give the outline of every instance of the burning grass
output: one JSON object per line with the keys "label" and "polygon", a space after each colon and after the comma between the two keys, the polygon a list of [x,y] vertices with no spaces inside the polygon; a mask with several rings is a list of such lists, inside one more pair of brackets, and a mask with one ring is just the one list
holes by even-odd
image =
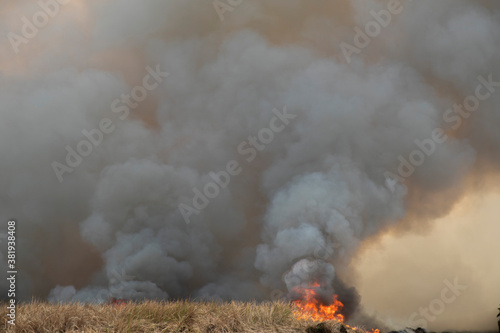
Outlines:
{"label": "burning grass", "polygon": [[364,333],[361,329],[347,328],[337,321],[326,321],[322,323],[297,318],[295,314],[296,308],[293,304],[280,302],[258,303],[232,302],[228,303],[208,302],[192,302],[188,301],[128,303],[118,306],[110,304],[102,305],[76,304],[51,304],[37,301],[18,305],[16,313],[16,325],[15,329],[7,323],[7,313],[6,304],[2,304],[0,310],[1,321],[0,332],[52,332],[127,332],[214,332],[333,332]]}
{"label": "burning grass", "polygon": [[296,292],[301,295],[299,300],[294,301],[294,303],[297,308],[295,315],[297,319],[302,320],[311,319],[317,321],[335,320],[340,322],[344,322],[344,317],[340,312],[344,305],[338,300],[338,296],[334,294],[331,304],[322,304],[319,296],[316,290],[320,285],[316,283],[306,288],[296,289]]}

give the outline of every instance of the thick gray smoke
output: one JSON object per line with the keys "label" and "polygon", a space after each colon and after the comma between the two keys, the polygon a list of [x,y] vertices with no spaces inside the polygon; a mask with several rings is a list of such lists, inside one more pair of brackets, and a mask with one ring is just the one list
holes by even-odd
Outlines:
{"label": "thick gray smoke", "polygon": [[[499,168],[500,91],[493,92],[468,117],[446,111],[476,92],[478,76],[500,82],[500,3],[496,1],[435,0],[401,1],[401,11],[364,46],[357,44],[355,26],[364,31],[366,23],[376,21],[372,13],[387,9],[387,1],[246,0],[217,11],[211,1],[192,0],[110,1],[72,0],[60,6],[60,11],[15,53],[8,37],[0,40],[0,189],[0,221],[18,220],[19,299],[38,297],[54,300],[106,301],[109,297],[163,299],[167,298],[270,299],[277,295],[292,298],[294,288],[318,282],[325,293],[337,293],[353,310],[358,297],[347,277],[348,264],[365,239],[382,233],[397,225],[411,229],[415,222],[442,217],[471,185],[471,175],[483,180]],[[231,177],[229,185],[185,221],[179,205],[193,206],[194,189],[201,189],[232,161],[237,161],[242,172]],[[30,0],[0,5],[0,32],[21,34],[24,16],[30,19],[40,8]],[[419,148],[414,141],[431,139],[436,128],[443,128],[448,136],[403,182],[398,172],[401,161]],[[114,102],[143,84],[143,78],[156,68],[168,73],[141,103],[113,111]],[[68,149],[82,149],[83,132],[101,128],[103,119],[109,119],[113,128],[80,162],[73,156],[74,167],[67,164]],[[261,150],[251,148],[249,136],[256,136],[286,112],[292,118]],[[54,161],[66,166],[61,183],[54,171]],[[0,270],[6,271],[6,246],[0,248]],[[342,41],[358,49],[346,58]],[[2,291],[7,285],[4,278],[0,283]]]}

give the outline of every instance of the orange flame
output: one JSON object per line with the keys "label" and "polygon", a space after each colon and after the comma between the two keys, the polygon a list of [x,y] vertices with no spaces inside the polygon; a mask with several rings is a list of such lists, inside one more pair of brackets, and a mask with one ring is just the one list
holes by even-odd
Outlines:
{"label": "orange flame", "polygon": [[[321,286],[317,283],[315,283],[307,288],[295,290],[301,295],[301,299],[293,302],[297,308],[297,309],[294,313],[296,320],[306,320],[321,321],[334,320],[343,323],[343,325],[353,330],[358,330],[357,327],[344,324],[344,317],[343,315],[338,312],[343,309],[343,304],[338,300],[338,296],[334,294],[331,305],[323,305],[320,301],[317,293],[315,289]],[[379,329],[372,329],[371,331],[367,331],[367,333],[381,333]]]}
{"label": "orange flame", "polygon": [[124,299],[120,299],[112,298],[109,303],[114,306],[118,308],[121,308],[125,306],[128,302],[128,301]]}
{"label": "orange flame", "polygon": [[319,298],[315,288],[320,287],[319,283],[315,283],[308,288],[298,290],[299,294],[302,296],[300,300],[294,301],[295,306],[299,309],[295,313],[295,317],[299,320],[311,320],[318,321],[335,320],[340,322],[344,322],[344,316],[338,312],[343,308],[343,304],[337,299],[337,295],[334,295],[331,305],[323,305],[319,300]]}

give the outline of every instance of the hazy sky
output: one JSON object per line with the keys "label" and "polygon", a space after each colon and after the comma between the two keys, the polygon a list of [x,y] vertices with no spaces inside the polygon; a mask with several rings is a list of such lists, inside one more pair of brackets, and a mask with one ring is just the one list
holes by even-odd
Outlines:
{"label": "hazy sky", "polygon": [[472,330],[491,329],[495,327],[500,291],[500,268],[498,264],[498,255],[500,251],[500,230],[499,215],[500,195],[495,193],[473,193],[460,201],[449,215],[434,222],[434,226],[425,234],[388,235],[383,236],[379,244],[368,245],[353,264],[357,270],[359,278],[359,291],[362,297],[362,304],[385,320],[391,318],[395,325],[406,322],[412,313],[423,307],[428,307],[432,300],[439,297],[444,286],[443,281],[448,280],[452,282],[456,276],[460,284],[468,287],[455,301],[446,305],[445,311],[436,317],[435,322],[429,322],[429,328],[437,330],[456,329]]}

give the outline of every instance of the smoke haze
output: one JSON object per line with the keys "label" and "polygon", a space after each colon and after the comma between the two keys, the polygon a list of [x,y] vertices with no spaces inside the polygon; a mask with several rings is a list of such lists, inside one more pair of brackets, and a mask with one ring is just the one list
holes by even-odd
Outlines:
{"label": "smoke haze", "polygon": [[[16,220],[18,225],[19,299],[27,300],[34,296],[55,301],[105,301],[110,297],[133,299],[198,298],[256,300],[294,297],[292,289],[319,281],[324,295],[339,294],[349,313],[354,313],[360,300],[356,283],[373,308],[379,306],[370,290],[377,284],[355,275],[352,260],[361,247],[370,249],[388,231],[399,236],[430,229],[436,219],[446,216],[465,194],[495,190],[499,162],[500,91],[494,92],[454,129],[443,117],[448,109],[476,92],[479,76],[500,82],[500,3],[495,1],[401,1],[402,11],[366,46],[346,60],[340,43],[356,44],[354,28],[375,20],[369,11],[388,9],[385,1],[244,0],[221,18],[211,1],[190,0],[150,1],[108,0],[74,0],[60,6],[60,12],[15,53],[8,38],[0,39],[0,206],[0,221]],[[233,159],[243,171],[186,224],[178,205],[192,205],[193,189],[201,189]],[[82,132],[98,128],[103,118],[111,119],[114,130],[59,181],[53,169],[53,161],[66,165],[67,145],[74,150],[85,137]],[[401,156],[407,158],[418,147],[414,141],[431,138],[435,128],[443,128],[448,136],[403,183],[388,176],[397,174]],[[150,68],[170,74],[123,118],[111,109],[114,101],[141,85]],[[24,15],[30,19],[41,8],[33,1],[0,4],[0,35],[22,32]],[[277,112],[295,116],[250,162],[238,146],[270,125]],[[380,265],[379,271],[387,280],[383,290],[390,294],[390,281],[405,282],[409,275],[391,275],[392,264]],[[0,248],[0,270],[7,271],[6,246]],[[484,292],[467,297],[471,305],[483,304]],[[410,293],[400,300],[416,306],[421,299]],[[461,253],[460,244],[453,244],[449,253]],[[459,257],[450,266],[465,270]],[[416,246],[408,255],[425,257]],[[439,325],[455,328],[452,319]],[[499,279],[484,278],[489,287]],[[4,278],[0,290],[8,289]]]}
{"label": "smoke haze", "polygon": [[[459,284],[466,287],[453,303],[447,304],[445,310],[428,325],[433,329],[442,331],[456,328],[473,331],[495,329],[499,290],[497,282],[500,276],[500,268],[495,265],[494,254],[500,250],[500,245],[496,240],[500,231],[496,213],[500,198],[498,194],[475,194],[468,196],[459,202],[449,216],[435,221],[435,227],[424,234],[385,235],[382,241],[366,246],[352,265],[357,267],[359,280],[356,284],[361,295],[365,308],[378,315],[383,322],[391,322],[396,327],[404,327],[412,313],[419,312],[419,308],[428,307],[433,300],[441,298],[441,290],[447,286],[442,281],[458,279]],[[418,315],[417,320],[424,316]]]}

